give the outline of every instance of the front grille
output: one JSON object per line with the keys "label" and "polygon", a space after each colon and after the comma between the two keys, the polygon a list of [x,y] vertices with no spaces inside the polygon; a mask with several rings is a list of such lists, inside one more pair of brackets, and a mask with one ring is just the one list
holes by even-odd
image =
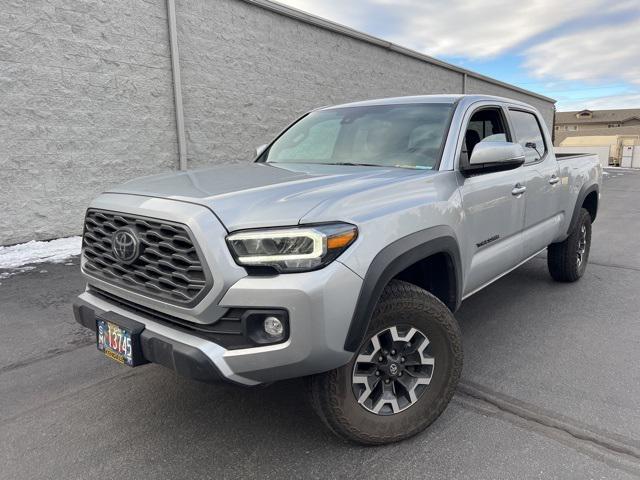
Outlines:
{"label": "front grille", "polygon": [[[203,297],[210,288],[212,283],[205,265],[201,260],[189,229],[185,225],[156,219],[100,210],[89,209],[86,216],[83,240],[84,268],[88,274],[109,283],[143,295],[172,303],[181,306],[193,306]],[[140,241],[136,259],[126,262],[118,258],[113,248],[114,232],[125,231],[133,234]]]}

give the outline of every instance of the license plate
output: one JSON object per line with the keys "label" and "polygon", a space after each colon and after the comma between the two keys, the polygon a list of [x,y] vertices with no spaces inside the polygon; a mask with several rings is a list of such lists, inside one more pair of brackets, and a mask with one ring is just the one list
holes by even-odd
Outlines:
{"label": "license plate", "polygon": [[102,319],[97,318],[97,348],[101,351],[108,357],[124,365],[134,366],[134,346],[131,332],[122,327]]}

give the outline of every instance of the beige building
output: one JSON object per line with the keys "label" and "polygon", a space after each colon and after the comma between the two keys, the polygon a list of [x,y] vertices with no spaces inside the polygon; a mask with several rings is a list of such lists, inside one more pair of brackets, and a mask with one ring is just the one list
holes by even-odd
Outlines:
{"label": "beige building", "polygon": [[587,110],[568,112],[557,112],[555,116],[554,129],[554,146],[563,147],[563,151],[567,149],[585,147],[599,148],[604,147],[609,147],[608,159],[603,157],[603,164],[637,166],[637,159],[632,158],[640,153],[640,109],[620,109],[618,110]]}
{"label": "beige building", "polygon": [[567,112],[556,112],[554,125],[555,135],[555,146],[559,145],[565,138],[579,136],[601,136],[624,135],[635,135],[640,136],[640,109],[620,109],[618,110],[587,110]]}

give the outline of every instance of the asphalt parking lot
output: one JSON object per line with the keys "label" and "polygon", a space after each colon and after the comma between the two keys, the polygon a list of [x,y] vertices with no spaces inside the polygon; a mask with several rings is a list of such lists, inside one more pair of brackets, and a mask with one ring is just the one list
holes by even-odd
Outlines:
{"label": "asphalt parking lot", "polygon": [[640,172],[608,170],[599,217],[595,224],[590,263],[584,278],[577,284],[554,284],[547,273],[544,257],[536,258],[465,302],[457,315],[464,334],[465,362],[462,384],[447,411],[428,431],[406,442],[384,447],[365,448],[344,443],[327,432],[305,401],[302,382],[296,380],[253,389],[201,384],[182,379],[160,366],[150,365],[134,369],[119,366],[96,351],[92,335],[73,322],[71,300],[83,287],[77,263],[40,265],[35,269],[0,281],[0,479],[76,478],[356,478],[596,479],[640,478]]}

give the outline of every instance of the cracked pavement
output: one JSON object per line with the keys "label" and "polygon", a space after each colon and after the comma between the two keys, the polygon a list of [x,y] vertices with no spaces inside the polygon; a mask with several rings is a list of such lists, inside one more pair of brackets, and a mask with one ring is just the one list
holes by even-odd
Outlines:
{"label": "cracked pavement", "polygon": [[464,335],[465,365],[459,391],[440,419],[429,430],[408,441],[384,447],[362,447],[344,443],[327,432],[305,401],[303,381],[295,380],[249,390],[227,385],[211,386],[183,379],[160,366],[150,365],[128,370],[96,352],[92,334],[73,322],[71,300],[83,287],[76,258],[73,266],[48,264],[1,281],[0,294],[0,477],[9,479],[126,477],[131,478],[411,478],[628,479],[640,477],[640,178],[640,172],[610,170],[605,179],[601,208],[595,225],[590,263],[584,278],[576,284],[556,284],[548,276],[542,255],[467,300],[457,314]]}

